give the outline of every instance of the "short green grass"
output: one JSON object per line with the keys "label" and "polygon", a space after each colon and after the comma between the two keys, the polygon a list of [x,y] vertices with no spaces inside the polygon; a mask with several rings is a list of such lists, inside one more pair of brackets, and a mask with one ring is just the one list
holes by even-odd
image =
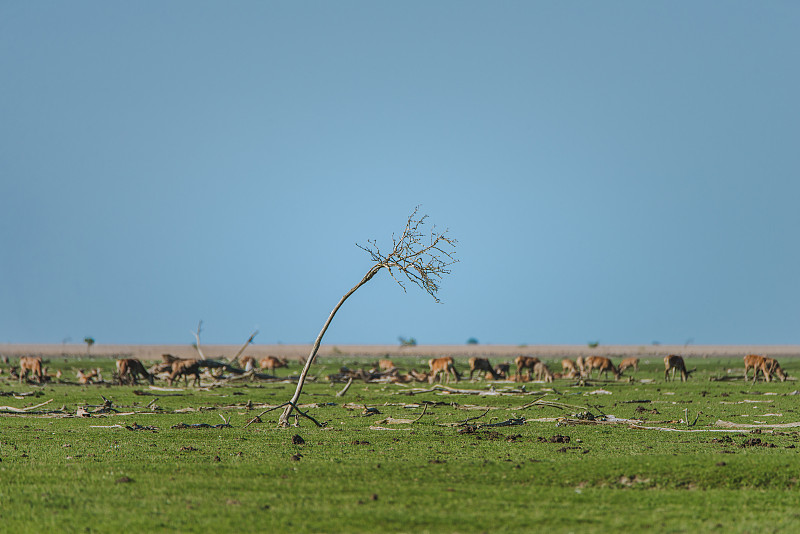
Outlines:
{"label": "short green grass", "polygon": [[[345,397],[334,396],[344,385],[327,383],[323,377],[344,365],[355,368],[364,364],[341,357],[314,366],[318,381],[307,384],[302,400],[316,419],[327,422],[323,430],[302,419],[298,428],[276,429],[278,410],[262,415],[262,422],[244,426],[266,408],[287,401],[295,387],[287,383],[251,383],[205,390],[186,388],[178,392],[151,391],[145,386],[27,385],[0,379],[0,405],[22,408],[54,399],[42,408],[75,413],[79,406],[91,410],[109,398],[120,412],[144,412],[151,401],[158,407],[153,413],[67,417],[61,415],[3,414],[0,423],[0,526],[7,532],[209,532],[387,532],[606,532],[619,529],[667,532],[783,532],[797,529],[800,468],[800,428],[760,429],[760,433],[686,432],[635,429],[625,425],[531,422],[513,426],[480,426],[512,419],[567,418],[584,411],[643,421],[642,426],[713,431],[717,420],[741,423],[787,423],[800,421],[796,381],[748,384],[741,380],[709,381],[742,373],[741,360],[695,359],[686,362],[697,369],[688,383],[664,382],[662,361],[644,362],[634,381],[592,381],[583,387],[563,379],[551,384],[525,383],[526,394],[494,396],[430,393],[407,395],[412,388],[428,388],[427,384],[395,385],[354,383]],[[51,367],[69,370],[100,365],[111,375],[112,361],[52,361]],[[454,387],[479,391],[513,389],[521,384],[462,381]],[[218,425],[226,418],[231,428],[172,428],[180,423]],[[524,406],[544,394],[544,399],[577,407]],[[800,373],[800,361],[786,360],[782,365],[792,377]],[[418,420],[413,423],[390,424],[386,418]],[[421,360],[410,359],[401,364],[423,368]],[[364,407],[378,408],[379,414],[364,416]],[[33,392],[37,395],[15,398],[7,393]],[[295,435],[302,436],[303,444],[292,443]]]}

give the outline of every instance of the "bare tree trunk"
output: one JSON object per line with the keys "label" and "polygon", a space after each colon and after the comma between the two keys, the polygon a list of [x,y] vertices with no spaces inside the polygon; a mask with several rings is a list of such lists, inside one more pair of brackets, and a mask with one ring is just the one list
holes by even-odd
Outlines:
{"label": "bare tree trunk", "polygon": [[375,264],[368,272],[360,282],[344,295],[333,309],[318,336],[307,359],[299,378],[295,393],[287,405],[279,420],[279,426],[284,427],[289,426],[289,418],[292,412],[295,408],[303,387],[306,377],[319,349],[323,337],[337,312],[344,302],[358,289],[372,278],[384,265]]}
{"label": "bare tree trunk", "polygon": [[198,353],[202,361],[207,359],[206,358],[202,351],[200,347],[200,334],[202,327],[202,320],[200,320],[198,324],[197,331],[192,333],[195,337],[197,343],[193,346]]}

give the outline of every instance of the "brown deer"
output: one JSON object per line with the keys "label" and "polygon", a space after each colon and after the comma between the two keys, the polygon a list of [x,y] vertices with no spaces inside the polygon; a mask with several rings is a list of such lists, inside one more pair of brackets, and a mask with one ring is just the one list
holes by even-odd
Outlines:
{"label": "brown deer", "polygon": [[619,372],[621,373],[629,368],[633,368],[634,372],[638,372],[638,368],[640,359],[635,357],[630,357],[622,360],[618,368]]}
{"label": "brown deer", "polygon": [[420,382],[427,382],[429,378],[429,373],[421,372],[416,371],[415,369],[411,369],[409,372],[409,376],[411,376],[415,381]]}
{"label": "brown deer", "polygon": [[566,358],[561,361],[563,374],[568,378],[574,378],[581,375],[581,373],[575,361],[568,358]]}
{"label": "brown deer", "polygon": [[597,376],[599,379],[601,372],[607,380],[608,371],[611,371],[615,379],[620,379],[620,373],[609,358],[600,356],[588,356],[585,361],[585,367],[590,379],[593,368],[598,370]]}
{"label": "brown deer", "polygon": [[484,358],[472,357],[469,359],[470,373],[470,380],[472,380],[475,371],[479,371],[479,378],[483,375],[491,376],[492,380],[498,380],[500,377],[492,366],[488,359]]}
{"label": "brown deer", "polygon": [[540,361],[535,364],[533,369],[536,380],[542,380],[547,383],[553,382],[554,376],[547,366],[547,365]]}
{"label": "brown deer", "polygon": [[531,378],[531,374],[535,366],[535,364],[540,362],[539,358],[533,357],[523,356],[519,356],[515,359],[515,363],[517,367],[517,371],[515,377],[515,381],[522,381],[522,370],[527,368],[527,377],[529,381]]}
{"label": "brown deer", "polygon": [[167,380],[169,385],[172,386],[173,382],[180,377],[183,376],[185,381],[185,385],[188,386],[188,376],[193,374],[194,378],[193,385],[200,387],[201,383],[200,378],[201,361],[196,359],[180,359],[172,362],[172,370]]}
{"label": "brown deer", "polygon": [[141,361],[137,359],[130,358],[128,359],[117,359],[116,362],[117,373],[120,384],[127,383],[138,384],[138,375],[149,381],[152,386],[154,383],[154,378],[145,368]]}
{"label": "brown deer", "polygon": [[745,373],[745,382],[748,378],[748,372],[751,367],[754,370],[753,383],[755,383],[757,379],[759,371],[762,372],[767,382],[771,382],[771,376],[773,373],[777,374],[781,381],[785,381],[786,376],[777,361],[778,360],[759,355],[751,354],[744,357]]}
{"label": "brown deer", "polygon": [[685,366],[684,359],[678,355],[669,355],[664,357],[665,369],[665,381],[669,381],[669,372],[672,371],[672,378],[673,382],[676,370],[680,372],[681,376],[681,381],[685,382],[694,370],[687,370]]}
{"label": "brown deer", "polygon": [[777,360],[767,357],[765,359],[765,366],[768,371],[770,375],[774,373],[778,376],[781,381],[782,382],[786,380],[787,376],[781,368]]}
{"label": "brown deer", "polygon": [[94,368],[90,372],[86,373],[84,369],[79,369],[76,374],[79,383],[84,385],[103,382],[100,368]]}
{"label": "brown deer", "polygon": [[378,366],[380,370],[380,371],[384,372],[389,371],[396,368],[395,364],[389,359],[382,359],[378,361]]}
{"label": "brown deer", "polygon": [[586,371],[585,361],[583,356],[578,356],[576,359],[576,364],[580,372],[580,376],[582,377],[585,375]]}
{"label": "brown deer", "polygon": [[460,375],[454,367],[454,361],[452,357],[448,356],[446,357],[430,359],[428,363],[430,368],[429,383],[434,383],[437,377],[442,373],[445,375],[445,382],[449,383],[450,375],[454,376],[456,382],[460,381]]}
{"label": "brown deer", "polygon": [[[510,363],[504,362],[496,365],[494,369],[496,377],[497,375],[501,379],[506,380],[510,375]],[[487,376],[491,376],[488,373]]]}
{"label": "brown deer", "polygon": [[37,382],[41,383],[44,382],[42,367],[42,358],[33,356],[29,357],[24,356],[20,358],[19,365],[20,366],[19,373],[19,381],[27,380],[29,372],[36,378]]}
{"label": "brown deer", "polygon": [[259,365],[261,369],[267,369],[272,372],[277,368],[286,367],[288,368],[288,360],[284,358],[279,358],[272,356],[268,356],[260,360]]}

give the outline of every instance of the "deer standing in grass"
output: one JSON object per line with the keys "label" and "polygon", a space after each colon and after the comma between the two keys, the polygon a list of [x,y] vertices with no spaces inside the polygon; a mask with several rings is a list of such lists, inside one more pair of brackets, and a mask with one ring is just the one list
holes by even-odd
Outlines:
{"label": "deer standing in grass", "polygon": [[428,363],[430,368],[429,383],[434,383],[440,374],[444,374],[446,383],[449,383],[450,375],[454,377],[456,382],[460,381],[460,376],[454,366],[454,361],[452,357],[449,356],[440,358],[430,359]]}
{"label": "deer standing in grass", "polygon": [[536,364],[540,362],[539,358],[533,357],[523,356],[519,356],[515,359],[515,363],[517,367],[517,371],[515,377],[515,381],[522,381],[522,370],[525,369],[527,370],[527,377],[529,381],[531,378],[531,374],[533,371]]}
{"label": "deer standing in grass", "polygon": [[687,371],[684,360],[680,355],[669,355],[664,358],[665,368],[665,381],[669,381],[669,372],[672,371],[672,380],[674,381],[676,371],[680,372],[681,376],[681,381],[686,381],[693,370]]}
{"label": "deer standing in grass", "polygon": [[600,356],[589,356],[585,361],[586,372],[588,373],[589,378],[591,378],[592,369],[598,369],[597,377],[599,378],[601,373],[603,374],[606,379],[610,370],[616,380],[620,378],[620,373],[609,358]]}
{"label": "deer standing in grass", "polygon": [[633,368],[634,372],[638,372],[638,368],[640,359],[635,357],[630,357],[622,360],[618,368],[619,372],[621,373],[629,368]]}
{"label": "deer standing in grass", "polygon": [[396,368],[396,367],[393,361],[389,359],[382,359],[378,361],[378,366],[381,372],[391,371],[392,370]]}
{"label": "deer standing in grass", "polygon": [[568,358],[566,358],[561,361],[562,367],[562,371],[566,378],[574,378],[581,375],[581,373],[575,361]]}
{"label": "deer standing in grass", "polygon": [[42,367],[42,361],[41,357],[21,357],[19,363],[20,368],[19,371],[19,378],[20,382],[27,379],[29,371],[36,378],[37,382],[41,383],[44,381]]}
{"label": "deer standing in grass", "polygon": [[478,371],[479,378],[483,375],[490,375],[493,380],[498,380],[500,376],[491,365],[488,359],[484,358],[472,357],[469,359],[470,375],[469,379],[472,380],[474,372]]}
{"label": "deer standing in grass", "polygon": [[193,385],[200,387],[201,383],[200,377],[201,361],[196,359],[180,359],[182,360],[177,360],[172,363],[172,371],[167,380],[169,385],[171,386],[175,380],[180,378],[182,376],[184,377],[185,385],[188,386],[188,376],[193,374],[194,378]]}
{"label": "deer standing in grass", "polygon": [[267,369],[272,373],[276,368],[287,367],[288,369],[288,360],[285,358],[277,358],[273,356],[268,356],[260,360],[259,365],[261,369]]}
{"label": "deer standing in grass", "polygon": [[128,359],[117,359],[116,364],[117,372],[120,383],[128,383],[132,382],[135,386],[138,383],[137,377],[140,376],[149,381],[152,386],[154,383],[154,378],[145,368],[141,361],[137,359],[130,358]]}
{"label": "deer standing in grass", "polygon": [[786,376],[777,361],[777,360],[763,356],[751,354],[744,357],[745,373],[745,382],[748,378],[748,372],[751,367],[754,370],[753,383],[755,383],[757,379],[759,371],[762,372],[767,382],[771,382],[771,376],[773,373],[777,375],[781,381],[786,381]]}
{"label": "deer standing in grass", "polygon": [[550,383],[554,381],[554,376],[547,366],[547,365],[540,361],[535,364],[533,369],[536,380],[542,380],[546,383]]}

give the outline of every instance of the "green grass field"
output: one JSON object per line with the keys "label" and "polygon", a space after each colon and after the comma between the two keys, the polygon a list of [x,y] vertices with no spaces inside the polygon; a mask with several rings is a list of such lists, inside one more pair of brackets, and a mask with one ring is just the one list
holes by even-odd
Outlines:
{"label": "green grass field", "polygon": [[[698,367],[688,382],[664,382],[661,360],[645,361],[631,381],[591,380],[581,387],[572,380],[556,380],[553,384],[465,381],[450,386],[475,393],[417,392],[431,387],[423,382],[404,385],[354,383],[344,397],[335,396],[344,386],[323,380],[343,364],[353,368],[364,365],[344,357],[316,363],[311,372],[319,379],[306,385],[301,401],[325,429],[301,417],[298,428],[276,429],[279,411],[268,412],[247,427],[256,415],[289,399],[295,385],[282,382],[252,382],[208,389],[151,390],[148,386],[49,384],[42,387],[0,378],[0,405],[20,409],[50,402],[21,414],[0,408],[0,530],[8,532],[505,532],[606,532],[616,530],[672,532],[787,532],[799,529],[800,427],[766,427],[800,421],[796,381],[744,383],[741,359],[687,359],[687,367]],[[52,360],[50,368],[65,368],[65,377],[80,367],[104,366],[109,380],[114,360]],[[791,378],[800,374],[800,360],[781,362]],[[732,431],[718,425],[718,421],[760,426]],[[422,358],[396,362],[423,370]],[[636,424],[602,421],[603,417],[636,420]],[[300,371],[296,365],[277,371],[282,376]],[[114,404],[102,414],[103,396]],[[91,413],[90,417],[75,416],[80,407]],[[589,411],[596,421],[581,419]]]}

